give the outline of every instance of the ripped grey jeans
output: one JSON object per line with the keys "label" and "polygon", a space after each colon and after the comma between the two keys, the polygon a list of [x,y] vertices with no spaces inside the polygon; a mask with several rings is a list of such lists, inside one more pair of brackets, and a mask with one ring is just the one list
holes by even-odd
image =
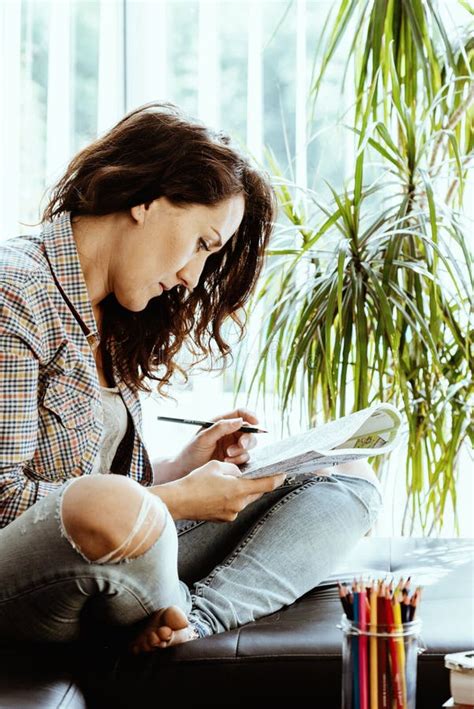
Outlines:
{"label": "ripped grey jeans", "polygon": [[0,637],[2,641],[69,642],[81,639],[83,627],[101,627],[122,639],[131,639],[150,614],[160,608],[175,604],[182,608],[201,636],[226,631],[270,614],[291,603],[322,581],[370,528],[382,503],[378,489],[369,481],[344,475],[322,476],[307,475],[287,479],[284,484],[247,506],[232,523],[181,520],[175,523],[166,507],[166,523],[157,541],[143,554],[131,559],[101,559],[91,563],[70,542],[62,525],[61,514],[62,494],[72,480],[34,505],[0,532]]}

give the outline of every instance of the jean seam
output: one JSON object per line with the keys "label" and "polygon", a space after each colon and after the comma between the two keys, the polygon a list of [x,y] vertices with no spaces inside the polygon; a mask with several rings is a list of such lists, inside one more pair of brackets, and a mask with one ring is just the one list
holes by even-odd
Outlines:
{"label": "jean seam", "polygon": [[177,533],[178,537],[194,529],[199,526],[203,525],[208,520],[199,520],[197,521],[193,521],[190,525],[179,530],[177,528]]}
{"label": "jean seam", "polygon": [[[178,537],[208,522],[210,520],[190,520],[190,524],[187,526],[177,530]],[[295,485],[295,484],[300,485],[302,484],[294,481],[299,477],[295,475],[290,478],[285,479],[287,480],[278,488],[281,489],[288,488],[291,492]],[[327,476],[315,476],[308,482],[317,482],[322,481],[327,479]]]}
{"label": "jean seam", "polygon": [[[372,524],[378,513],[383,503],[382,497],[379,491],[376,486],[369,481],[362,478],[354,478],[363,481],[372,487],[373,496],[378,498],[378,505],[377,509],[374,509],[374,502],[371,496],[370,504],[368,504],[362,496],[356,491],[349,486],[347,486],[347,490],[358,500],[367,512],[368,521]],[[344,484],[344,480],[340,481]],[[337,480],[338,476],[335,476]],[[338,477],[344,477],[343,475]]]}
{"label": "jean seam", "polygon": [[302,491],[320,482],[322,477],[326,481],[326,476],[320,476],[304,483],[291,491],[272,506],[263,517],[260,518],[245,538],[234,551],[232,555],[228,557],[226,561],[215,567],[207,577],[204,582],[200,583],[195,590],[196,595],[202,597],[203,593],[204,587],[209,587],[219,572],[231,566],[240,553],[257,534],[266,522],[268,518],[291,499],[296,496]]}
{"label": "jean seam", "polygon": [[[102,581],[110,583],[112,580],[106,576],[90,575],[81,574],[80,576],[74,576],[74,575],[51,581],[38,585],[34,587],[15,594],[6,599],[0,600],[0,606],[23,597],[43,590],[65,581],[84,580]],[[142,609],[148,613],[153,612],[155,609],[152,603],[150,603],[150,610],[147,606],[137,595],[135,591],[121,581],[113,581],[113,583],[128,593],[139,605]]]}

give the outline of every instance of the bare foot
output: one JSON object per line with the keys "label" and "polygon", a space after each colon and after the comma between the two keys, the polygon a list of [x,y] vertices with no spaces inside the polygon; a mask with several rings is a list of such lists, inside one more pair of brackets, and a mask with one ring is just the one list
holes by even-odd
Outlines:
{"label": "bare foot", "polygon": [[195,638],[194,632],[184,612],[177,606],[174,605],[169,607],[161,609],[155,612],[150,616],[144,629],[135,638],[130,645],[131,652],[135,654],[152,651],[157,648],[164,648],[191,640]]}

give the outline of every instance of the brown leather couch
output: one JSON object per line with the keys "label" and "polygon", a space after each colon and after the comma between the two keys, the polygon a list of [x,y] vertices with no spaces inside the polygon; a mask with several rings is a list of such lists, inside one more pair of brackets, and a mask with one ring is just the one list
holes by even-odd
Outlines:
{"label": "brown leather couch", "polygon": [[[310,701],[314,708],[340,708],[341,660],[341,631],[337,628],[341,615],[334,574],[296,603],[272,615],[233,631],[137,657],[120,652],[111,644],[17,648],[3,647],[0,651],[0,708],[43,709],[57,707],[72,709],[135,709],[160,705],[169,688],[177,699],[192,705],[233,705],[252,698],[289,701],[298,706]],[[369,538],[363,539],[336,577],[349,580],[355,575],[392,576],[411,575],[414,583],[424,587],[420,616],[423,622],[422,639],[426,647],[418,662],[417,709],[438,709],[449,696],[449,676],[443,662],[444,654],[474,648],[473,592],[474,570],[474,540],[457,539]]]}

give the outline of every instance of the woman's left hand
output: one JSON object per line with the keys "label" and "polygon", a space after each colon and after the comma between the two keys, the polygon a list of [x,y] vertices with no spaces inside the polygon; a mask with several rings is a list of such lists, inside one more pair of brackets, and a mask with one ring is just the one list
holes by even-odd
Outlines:
{"label": "woman's left hand", "polygon": [[211,419],[215,424],[211,427],[199,430],[196,435],[175,459],[182,468],[189,472],[213,460],[232,463],[240,465],[248,461],[250,457],[248,451],[256,446],[257,442],[256,434],[238,431],[244,424],[258,425],[258,419],[253,413],[246,409],[241,408]]}

